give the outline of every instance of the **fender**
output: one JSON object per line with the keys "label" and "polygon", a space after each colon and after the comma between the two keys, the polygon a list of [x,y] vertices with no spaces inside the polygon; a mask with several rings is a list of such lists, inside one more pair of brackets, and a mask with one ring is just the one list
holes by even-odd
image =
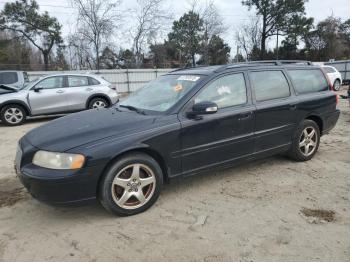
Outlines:
{"label": "fender", "polygon": [[102,93],[95,93],[91,95],[90,95],[87,100],[85,106],[87,108],[89,103],[91,100],[92,99],[96,97],[101,97],[107,99],[108,102],[111,107],[112,103],[112,102],[110,98],[106,95]]}
{"label": "fender", "polygon": [[0,103],[0,108],[2,108],[7,105],[12,104],[17,104],[22,106],[25,110],[28,116],[31,116],[31,110],[29,106],[24,102],[20,100],[12,99],[14,100],[9,100],[1,104]]}

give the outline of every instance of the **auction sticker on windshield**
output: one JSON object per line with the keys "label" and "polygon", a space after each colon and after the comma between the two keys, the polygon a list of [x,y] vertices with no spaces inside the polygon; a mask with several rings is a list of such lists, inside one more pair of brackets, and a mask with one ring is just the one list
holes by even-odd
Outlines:
{"label": "auction sticker on windshield", "polygon": [[176,80],[181,81],[190,81],[195,82],[199,80],[200,78],[199,76],[189,75],[183,75],[181,76]]}

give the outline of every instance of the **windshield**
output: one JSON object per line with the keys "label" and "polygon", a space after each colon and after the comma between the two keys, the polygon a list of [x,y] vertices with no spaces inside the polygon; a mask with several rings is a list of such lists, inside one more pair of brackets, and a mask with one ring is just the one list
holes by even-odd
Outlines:
{"label": "windshield", "polygon": [[147,110],[163,112],[167,110],[173,106],[180,99],[197,83],[201,76],[193,75],[166,75],[158,78],[152,81],[145,85],[145,86],[129,96],[127,99],[120,103],[120,106],[127,107],[127,106],[132,107],[143,110]]}
{"label": "windshield", "polygon": [[30,82],[25,82],[23,86],[20,88],[18,89],[21,90],[26,89],[32,85],[33,83],[37,81],[37,78],[36,80],[28,81]]}

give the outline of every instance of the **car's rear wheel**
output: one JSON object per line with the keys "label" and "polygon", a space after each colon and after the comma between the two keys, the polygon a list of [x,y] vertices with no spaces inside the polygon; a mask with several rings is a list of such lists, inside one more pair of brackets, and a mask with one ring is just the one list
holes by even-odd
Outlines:
{"label": "car's rear wheel", "polygon": [[163,178],[162,171],[158,163],[148,155],[139,153],[135,153],[124,157],[116,161],[106,172],[100,184],[99,197],[101,204],[109,211],[117,215],[124,216],[133,215],[144,211],[153,205],[159,196],[163,182]]}
{"label": "car's rear wheel", "polygon": [[311,159],[316,153],[318,149],[320,141],[320,130],[318,125],[314,121],[310,120],[304,120],[300,125],[296,131],[293,138],[292,147],[289,155],[296,161],[307,161]]}
{"label": "car's rear wheel", "polygon": [[341,83],[339,79],[336,79],[333,85],[333,87],[335,91],[339,91],[341,87]]}
{"label": "car's rear wheel", "polygon": [[91,100],[88,105],[89,110],[90,109],[101,108],[107,108],[109,105],[108,101],[104,98],[100,97],[98,97],[91,99]]}
{"label": "car's rear wheel", "polygon": [[3,107],[0,113],[0,117],[3,124],[10,126],[14,126],[23,124],[24,121],[25,123],[26,117],[26,112],[22,106],[13,104],[14,105],[7,105]]}

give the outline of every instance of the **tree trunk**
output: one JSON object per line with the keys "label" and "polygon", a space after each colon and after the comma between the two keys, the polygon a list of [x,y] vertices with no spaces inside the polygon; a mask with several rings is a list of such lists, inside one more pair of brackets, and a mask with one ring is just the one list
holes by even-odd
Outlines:
{"label": "tree trunk", "polygon": [[49,54],[47,52],[43,52],[43,56],[44,60],[45,71],[48,71],[49,69]]}
{"label": "tree trunk", "polygon": [[267,28],[266,24],[267,20],[266,22],[266,14],[264,11],[263,18],[263,22],[261,36],[261,43],[260,58],[263,60],[265,56],[266,44],[267,37],[266,36],[266,26]]}
{"label": "tree trunk", "polygon": [[96,46],[96,68],[98,72],[100,68],[100,64],[99,51],[99,47]]}
{"label": "tree trunk", "polygon": [[195,63],[195,54],[192,54],[192,65],[194,68],[196,64]]}

